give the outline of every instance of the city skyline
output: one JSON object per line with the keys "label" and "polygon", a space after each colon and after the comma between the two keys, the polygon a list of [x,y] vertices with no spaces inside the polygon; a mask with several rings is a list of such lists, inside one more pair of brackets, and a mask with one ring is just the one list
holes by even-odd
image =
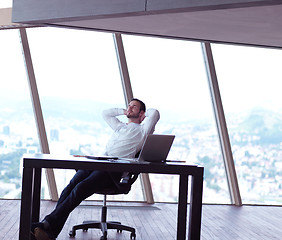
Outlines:
{"label": "city skyline", "polygon": [[[281,202],[282,196],[281,187],[277,184],[282,178],[282,165],[278,158],[282,158],[282,147],[279,143],[279,139],[273,139],[277,142],[262,144],[255,143],[259,137],[256,127],[243,124],[244,120],[238,116],[238,122],[233,123],[230,134],[235,163],[243,199],[248,202],[255,202],[260,190],[262,192],[265,200],[257,199],[258,202],[266,203]],[[226,180],[224,168],[216,131],[211,125],[206,125],[201,122],[189,121],[176,126],[170,122],[160,122],[155,133],[176,134],[176,140],[169,156],[170,159],[187,160],[188,163],[195,164],[200,164],[205,166],[205,175],[204,200],[214,202],[216,195],[216,200],[224,203],[228,202],[229,195]],[[93,115],[92,121],[88,118],[81,120],[75,120],[69,118],[70,115],[79,116],[77,112],[71,112],[68,108],[69,115],[60,115],[47,114],[46,125],[51,153],[60,154],[82,153],[87,154],[102,153],[107,140],[112,131],[104,125],[103,120],[97,115]],[[29,128],[24,127],[26,137],[21,139],[17,134],[20,133],[12,128],[8,131],[10,135],[7,135],[7,125],[0,116],[0,135],[2,140],[4,134],[9,141],[11,149],[17,149],[19,140],[24,144],[20,147],[31,145],[25,150],[33,152],[40,151],[37,138],[36,131],[31,137]],[[152,175],[153,187],[161,199],[175,199],[175,196],[162,196],[166,191],[162,193],[159,189],[165,189],[162,184],[166,183]],[[21,111],[16,118],[15,122],[21,121],[22,126],[27,125],[31,121],[21,119]],[[257,123],[257,115],[252,115],[256,118],[252,120],[244,115],[243,115],[252,125]],[[57,138],[51,139],[50,133],[55,130],[57,131]],[[13,119],[10,115],[9,120],[12,126],[16,126]],[[273,166],[276,167],[277,176],[273,177]],[[240,130],[236,130],[235,136],[233,133],[236,123]],[[275,189],[275,193],[264,185],[267,181],[270,189]],[[5,154],[4,149],[0,147],[1,155]],[[262,119],[269,115],[269,112],[265,112]],[[267,198],[273,198],[276,194],[281,194],[277,196],[277,200]],[[175,179],[171,179],[169,184],[175,183]],[[282,124],[279,118],[275,124]],[[257,189],[253,194],[250,189]],[[246,195],[251,197],[250,199],[246,198]],[[29,114],[29,119],[33,117]],[[263,125],[258,127],[263,129]],[[264,186],[263,192],[261,186]],[[33,145],[37,143],[37,147]],[[64,177],[62,179],[69,179]],[[60,184],[64,185],[66,182]]]}
{"label": "city skyline", "polygon": [[[99,138],[94,138],[95,133],[105,126],[93,121],[94,115],[100,116],[100,108],[110,105],[120,107],[125,105],[112,34],[52,28],[29,28],[27,32],[47,134],[53,129],[59,129],[59,142],[50,145],[53,151],[76,150],[91,151],[92,143],[94,148],[100,148],[106,141],[108,133],[102,132]],[[206,176],[218,176],[206,182],[205,193],[219,200],[218,188],[228,197],[225,174],[214,117],[214,114],[200,42],[194,42],[123,35],[124,45],[134,96],[144,100],[148,106],[160,109],[161,119],[155,132],[164,133],[175,132],[178,137],[171,152],[173,158],[186,159],[191,162],[197,162],[206,164]],[[281,113],[281,76],[279,64],[282,57],[281,50],[215,44],[211,44],[221,96],[235,162],[243,192],[251,196],[250,188],[257,189],[263,184],[279,192],[276,188],[280,175],[281,139],[279,144]],[[0,77],[2,85],[0,89],[1,122],[1,127],[10,126],[9,146],[17,148],[32,141],[38,142],[37,132],[21,48],[18,30],[0,31],[0,62],[1,68]],[[274,147],[268,143],[269,137],[274,136],[277,142]],[[258,109],[266,109],[267,113],[263,117],[257,113]],[[277,179],[272,176],[275,168],[279,169]],[[74,136],[80,140],[73,143]],[[17,117],[19,121],[12,121],[13,117]],[[255,110],[251,116],[249,110]],[[15,105],[9,108],[10,103]],[[256,128],[254,123],[261,127]],[[24,136],[25,131],[29,137]],[[260,139],[267,140],[263,143]],[[265,191],[260,192],[265,195]]]}

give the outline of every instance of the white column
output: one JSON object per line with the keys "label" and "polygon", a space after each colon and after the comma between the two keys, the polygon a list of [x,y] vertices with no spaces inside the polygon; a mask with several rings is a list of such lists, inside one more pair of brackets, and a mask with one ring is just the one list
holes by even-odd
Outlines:
{"label": "white column", "polygon": [[[114,41],[115,45],[117,58],[119,67],[120,73],[123,89],[126,106],[128,105],[129,101],[133,98],[133,94],[129,75],[126,59],[122,40],[121,34],[113,34]],[[144,200],[148,203],[153,204],[154,202],[153,194],[151,186],[150,179],[148,174],[142,173],[141,176],[141,183],[143,194]]]}
{"label": "white column", "polygon": [[[40,144],[41,152],[45,154],[49,154],[50,152],[46,133],[43,116],[39,97],[38,92],[35,76],[30,51],[27,36],[25,27],[20,29],[20,36],[22,48],[26,69],[30,90],[33,108],[34,113],[36,121],[37,128]],[[53,169],[46,169],[46,173],[48,186],[51,199],[55,201],[58,200],[57,186],[56,185]]]}
{"label": "white column", "polygon": [[235,166],[232,153],[228,132],[225,117],[221,99],[220,92],[217,79],[210,43],[202,43],[202,47],[206,68],[210,90],[212,100],[219,137],[225,168],[229,190],[231,199],[231,203],[241,207],[242,203],[238,183]]}

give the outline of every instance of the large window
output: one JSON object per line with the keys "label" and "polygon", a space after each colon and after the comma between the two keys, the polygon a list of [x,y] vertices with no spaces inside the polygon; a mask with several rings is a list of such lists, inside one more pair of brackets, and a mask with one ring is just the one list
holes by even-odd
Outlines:
{"label": "large window", "polygon": [[0,198],[20,198],[21,194],[21,174],[22,164],[21,160],[24,153],[32,153],[40,151],[35,123],[30,99],[27,79],[22,55],[18,30],[8,30],[4,31],[0,31],[0,64],[1,68],[0,75],[1,84],[0,91],[0,186]]}
{"label": "large window", "polygon": [[[52,154],[103,154],[106,143],[112,131],[101,118],[101,110],[110,107],[125,107],[121,83],[112,34],[56,28],[29,28],[27,31],[49,145]],[[123,35],[123,40],[134,97],[144,100],[148,107],[157,108],[162,115],[154,133],[175,134],[176,138],[168,158],[205,166],[204,202],[213,203],[230,203],[224,167],[215,124],[200,43],[185,41]],[[282,204],[282,125],[281,70],[282,54],[281,50],[213,44],[212,47],[220,90],[241,194],[243,203]],[[0,31],[0,77],[1,81],[0,98],[0,198],[20,198],[21,182],[21,160],[24,153],[40,152],[36,128],[20,44],[18,30]],[[150,174],[155,201],[177,201],[178,185],[178,177]],[[70,170],[54,170],[59,194],[75,172]],[[143,200],[139,181],[125,199]],[[50,197],[45,182],[43,186],[44,199]],[[122,199],[118,195],[115,199]]]}
{"label": "large window", "polygon": [[[176,135],[176,137],[168,158],[175,160],[183,160],[191,164],[200,164],[205,167],[204,196],[204,202],[230,203],[230,201],[222,158],[212,108],[200,43],[196,43],[185,41],[143,37],[123,36],[124,44],[134,96],[143,100],[150,107],[157,108],[160,112],[161,118],[156,127],[155,133],[172,134]],[[178,190],[178,177],[174,176],[163,176],[150,174],[154,195],[156,201],[176,201]]]}
{"label": "large window", "polygon": [[213,44],[212,48],[214,56],[216,69],[224,108],[227,120],[227,124],[234,157],[239,185],[243,203],[282,204],[282,97],[281,93],[282,85],[282,73],[281,69],[282,55],[282,50],[264,49],[260,48],[219,45]]}
{"label": "large window", "polygon": [[[100,155],[104,154],[105,146],[107,141],[111,135],[112,131],[104,122],[101,115],[103,109],[113,107],[121,107],[125,108],[125,102],[122,89],[119,71],[112,34],[100,33],[86,31],[70,30],[58,28],[36,28],[32,29],[27,29],[37,82],[42,105],[43,112],[50,149],[51,154],[77,154]],[[55,175],[58,187],[59,194],[74,174],[72,170],[55,170]],[[138,195],[142,200],[142,192],[140,189],[139,194],[132,191],[128,197]]]}

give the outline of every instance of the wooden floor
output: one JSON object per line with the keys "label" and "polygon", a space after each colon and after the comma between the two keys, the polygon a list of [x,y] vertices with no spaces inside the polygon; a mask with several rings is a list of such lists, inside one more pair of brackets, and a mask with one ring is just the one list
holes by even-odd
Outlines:
{"label": "wooden floor", "polygon": [[[227,205],[204,205],[202,219],[202,233],[201,235],[203,240],[213,240],[217,239],[224,240],[263,240],[282,239],[282,207],[266,206],[248,206],[238,207]],[[138,240],[165,240],[176,239],[176,228],[177,204],[167,204],[159,203],[152,205],[148,205],[141,203],[124,203],[110,202],[108,212],[108,220],[117,220],[136,228]],[[18,239],[19,229],[19,224],[20,200],[0,200],[0,239],[7,240],[14,240]],[[100,215],[100,202],[87,201],[72,212],[63,230],[57,240],[64,240],[69,239],[68,233],[72,225],[88,219],[98,219]],[[79,231],[74,239],[79,240],[90,240],[100,239],[100,231],[91,229],[87,232]],[[108,235],[109,240],[117,239],[118,240],[131,238],[128,232],[117,233],[115,230],[109,230]],[[41,206],[41,215],[43,216],[50,212],[56,204],[50,201],[42,201]]]}

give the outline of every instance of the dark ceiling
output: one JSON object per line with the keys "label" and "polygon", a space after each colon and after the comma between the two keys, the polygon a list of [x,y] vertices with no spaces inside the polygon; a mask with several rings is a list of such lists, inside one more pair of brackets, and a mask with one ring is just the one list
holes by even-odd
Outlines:
{"label": "dark ceiling", "polygon": [[[31,18],[30,23],[84,29],[114,32],[143,35],[157,36],[161,37],[225,43],[249,45],[278,48],[282,48],[282,1],[265,1],[251,0],[249,4],[241,4],[209,6],[208,7],[168,9],[157,11],[145,11],[141,9],[140,2],[137,0],[134,11],[124,11],[120,5],[118,9],[110,8],[111,14],[104,14],[98,13],[90,15],[77,16],[71,12],[71,17],[52,18],[46,19],[50,15],[55,14],[50,7],[48,16],[48,9],[43,9],[37,14],[37,18],[45,14],[45,19],[35,20]],[[22,19],[33,14],[36,10],[27,7],[26,13],[19,8],[14,11],[13,15],[23,15]],[[31,2],[36,0],[15,0],[14,3],[18,1],[24,6],[22,2],[25,1]],[[177,2],[194,2],[191,0],[177,0]],[[153,0],[161,4],[165,3],[158,0]],[[23,23],[28,23],[28,19],[25,21],[19,21]],[[64,16],[65,12],[62,11],[59,13]],[[129,0],[118,0],[124,2]],[[36,2],[33,6],[40,3]],[[121,12],[116,13],[117,9]],[[219,2],[224,0],[215,0]],[[232,0],[231,2],[241,0]],[[201,1],[207,3],[210,1]],[[137,7],[142,10],[136,10]],[[73,11],[71,7],[69,11]]]}

